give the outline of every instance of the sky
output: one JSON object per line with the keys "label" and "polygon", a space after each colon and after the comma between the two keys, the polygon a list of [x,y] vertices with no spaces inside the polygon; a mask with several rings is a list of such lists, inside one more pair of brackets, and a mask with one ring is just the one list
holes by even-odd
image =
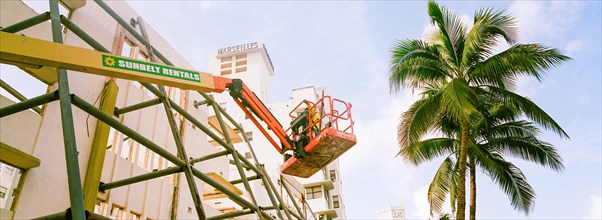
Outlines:
{"label": "sky", "polygon": [[[390,93],[388,82],[388,68],[392,46],[396,41],[406,39],[421,39],[429,27],[425,1],[336,1],[316,2],[294,1],[236,2],[186,1],[129,1],[130,5],[159,33],[198,70],[207,72],[208,54],[224,47],[258,41],[266,45],[275,68],[275,75],[271,78],[270,102],[279,102],[287,99],[292,89],[311,85],[328,87],[331,95],[351,102],[358,144],[340,158],[344,194],[343,199],[348,219],[375,219],[379,208],[398,205],[404,206],[407,219],[425,219],[430,217],[426,193],[435,171],[443,158],[415,167],[396,157],[398,150],[396,129],[400,116],[418,97],[409,90]],[[565,169],[559,173],[519,160],[509,159],[522,169],[537,194],[533,211],[527,216],[513,209],[508,198],[486,175],[479,173],[477,180],[477,219],[602,219],[602,122],[601,118],[602,70],[601,1],[443,1],[439,3],[454,11],[464,19],[470,21],[475,11],[483,7],[505,9],[518,19],[519,43],[539,43],[558,49],[573,59],[550,70],[541,82],[531,78],[520,78],[516,91],[532,99],[558,122],[569,133],[570,139],[561,139],[552,132],[544,131],[540,138],[553,144],[557,148],[564,160]]]}

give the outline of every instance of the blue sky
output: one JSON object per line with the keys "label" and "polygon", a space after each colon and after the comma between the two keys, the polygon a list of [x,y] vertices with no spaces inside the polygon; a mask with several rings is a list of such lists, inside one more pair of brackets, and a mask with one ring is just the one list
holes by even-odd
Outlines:
{"label": "blue sky", "polygon": [[[275,75],[272,79],[271,103],[289,98],[291,89],[310,85],[328,86],[331,94],[352,102],[358,144],[341,158],[342,179],[347,217],[353,219],[374,219],[378,208],[395,205],[403,205],[408,219],[428,219],[426,191],[435,169],[441,161],[437,160],[419,167],[413,167],[397,158],[396,127],[399,116],[417,98],[409,90],[390,94],[387,79],[390,49],[394,41],[409,38],[421,38],[429,25],[425,1],[317,2],[239,2],[159,1],[129,1],[130,5],[197,69],[207,71],[208,54],[222,47],[257,41],[265,43],[275,67]],[[556,146],[564,159],[566,170],[558,173],[517,160],[513,160],[522,170],[537,193],[534,211],[528,216],[514,211],[508,198],[484,175],[478,175],[477,217],[481,219],[567,219],[602,218],[602,141],[601,98],[602,70],[601,3],[597,1],[538,1],[534,2],[520,1],[446,1],[440,2],[469,21],[474,11],[482,7],[506,9],[518,18],[520,43],[540,43],[557,48],[574,59],[549,71],[542,82],[527,78],[519,80],[517,91],[533,100],[559,122],[572,139],[561,139],[550,132],[544,132],[541,137]]]}
{"label": "blue sky", "polygon": [[[394,157],[398,149],[395,132],[399,116],[416,98],[409,90],[390,95],[387,80],[387,72],[391,45],[397,40],[422,37],[429,24],[426,12],[426,3],[422,1],[389,2],[385,1],[361,2],[212,2],[183,1],[169,4],[159,1],[132,1],[131,5],[160,33],[199,70],[207,70],[207,54],[222,47],[256,41],[264,42],[274,63],[276,73],[272,79],[271,102],[281,101],[289,97],[291,89],[311,85],[327,85],[332,95],[352,102],[358,140],[357,145],[341,158],[344,199],[348,217],[355,219],[374,219],[378,208],[394,205],[403,205],[408,218],[428,218],[426,188],[440,160],[418,167],[413,167]],[[476,9],[493,6],[498,9],[506,9],[519,19],[520,42],[537,42],[559,49],[574,59],[561,66],[551,69],[541,83],[533,79],[520,79],[517,91],[531,98],[558,121],[570,135],[570,140],[561,139],[549,132],[544,132],[541,138],[554,144],[563,156],[566,168],[563,172],[558,173],[520,161],[513,160],[523,171],[537,193],[535,208],[528,218],[535,219],[565,219],[600,218],[602,174],[601,111],[601,4],[597,1],[509,2],[454,1],[441,3],[469,20]],[[507,197],[483,174],[478,179],[478,218],[523,219],[528,217],[513,210]]]}

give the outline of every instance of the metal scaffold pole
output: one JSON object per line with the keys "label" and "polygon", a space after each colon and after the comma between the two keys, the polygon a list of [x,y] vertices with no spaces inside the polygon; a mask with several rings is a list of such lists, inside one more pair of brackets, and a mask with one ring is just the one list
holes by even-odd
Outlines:
{"label": "metal scaffold pole", "polygon": [[286,182],[284,178],[281,174],[280,179],[280,181],[287,194],[291,200],[296,209],[298,213],[298,215],[302,216],[306,219],[308,217],[304,216],[303,215],[303,211],[302,213],[301,209],[297,203],[294,199],[293,195],[291,194],[290,190],[287,185],[287,180]]}
{"label": "metal scaffold pole", "polygon": [[[253,165],[249,162],[243,156],[241,159],[244,163],[252,169],[260,176],[263,183],[266,187],[267,194],[273,206],[277,207],[278,203],[275,197],[273,192],[266,186],[270,185],[271,180],[264,175],[264,170],[256,167],[262,167],[257,158],[243,127],[234,120],[221,106],[217,105],[217,110],[225,116],[240,132],[252,155],[253,160],[254,158],[255,165]],[[211,96],[202,92],[198,93],[203,96],[208,103],[214,103],[215,101]],[[280,219],[284,219],[280,209],[276,209],[276,213]]]}
{"label": "metal scaffold pole", "polygon": [[[244,186],[248,193],[254,205],[257,206],[257,202],[250,186],[246,175],[240,162],[239,155],[235,153],[231,155],[234,159],[235,164]],[[223,132],[224,130],[223,135],[226,140],[227,144],[231,146],[235,150],[229,135],[226,131],[226,126],[222,117],[218,109],[218,105],[216,102],[212,102],[212,107],[217,118],[221,129]],[[259,209],[258,207],[255,211],[258,215],[258,217],[261,217],[261,213]]]}
{"label": "metal scaffold pole", "polygon": [[[166,93],[164,85],[158,85],[161,93],[160,100],[163,104],[164,108],[177,149],[178,157],[185,162],[184,172],[195,207],[197,213],[198,219],[206,219],[205,213],[203,209],[198,189],[195,182],[192,172],[192,165],[190,162],[184,147],[183,144],[181,132],[176,123],[174,117],[171,104],[169,98]],[[149,57],[152,62],[157,62],[156,58],[152,52],[152,47],[145,28],[144,21],[139,17],[137,20],[139,26],[143,37],[145,41],[145,45],[149,53]]]}
{"label": "metal scaffold pole", "polygon": [[[69,89],[69,85],[66,70],[61,68],[57,68],[58,87],[60,108],[64,143],[68,185],[70,197],[72,216],[75,219],[85,219],[85,215],[84,202],[81,179],[78,160],[78,154],[76,144],[72,110],[71,107],[71,99]],[[50,0],[49,2],[53,41],[59,43],[63,43],[63,39],[60,20],[58,0]]]}

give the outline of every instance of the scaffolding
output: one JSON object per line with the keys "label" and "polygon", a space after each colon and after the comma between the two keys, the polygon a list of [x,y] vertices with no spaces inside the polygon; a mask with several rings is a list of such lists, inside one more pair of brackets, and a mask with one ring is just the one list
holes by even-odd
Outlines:
{"label": "scaffolding", "polygon": [[[94,207],[97,193],[132,184],[183,172],[199,219],[223,219],[252,214],[261,219],[275,219],[266,211],[275,209],[278,219],[306,219],[310,216],[315,217],[303,199],[301,206],[295,200],[282,176],[279,181],[294,205],[294,210],[288,207],[264,168],[257,158],[243,127],[238,123],[221,107],[214,100],[212,96],[202,91],[197,91],[205,100],[197,104],[210,106],[218,120],[221,130],[226,131],[227,120],[238,130],[252,155],[253,161],[249,161],[235,149],[228,132],[223,132],[223,139],[168,97],[165,86],[158,82],[156,87],[143,79],[139,83],[158,98],[121,108],[115,108],[115,98],[102,100],[98,108],[70,92],[66,69],[56,68],[58,89],[28,100],[4,81],[0,81],[0,86],[21,101],[0,109],[0,118],[30,109],[38,112],[42,111],[38,106],[59,100],[65,154],[70,206],[68,211],[53,214],[39,218],[101,219],[102,217],[89,213],[90,207]],[[172,167],[108,183],[100,183],[105,148],[101,143],[106,145],[109,128],[113,128],[172,163]],[[165,111],[171,132],[177,148],[176,156],[113,117],[155,105],[162,105]],[[0,32],[13,34],[49,20],[52,28],[52,38],[55,43],[63,43],[63,34],[61,24],[97,51],[111,53],[106,48],[64,16],[59,14],[59,0],[49,0],[50,11],[38,15],[1,29]],[[93,140],[90,163],[95,164],[88,167],[84,185],[80,179],[81,175],[78,162],[72,108],[72,104],[99,120]],[[224,148],[224,150],[197,158],[189,157],[183,143],[183,136],[174,116],[174,110]],[[241,206],[243,210],[232,212],[210,217],[206,216],[195,180],[196,178],[213,187]],[[136,21],[140,32],[137,31],[104,2],[100,0],[94,1],[120,25],[146,47],[152,63],[161,62],[170,66],[174,65],[159,50],[152,45],[147,35],[143,20],[139,16]],[[241,178],[228,182],[219,181],[193,167],[193,164],[228,155],[232,157],[232,162]],[[268,207],[259,207],[249,181],[260,180],[264,184],[272,206]],[[110,80],[105,86],[105,96],[117,97],[116,81]],[[233,184],[243,184],[249,198],[247,199],[232,190]],[[19,63],[7,61],[4,53],[0,60],[5,63],[19,66]],[[248,177],[244,170],[252,170],[255,175]]]}

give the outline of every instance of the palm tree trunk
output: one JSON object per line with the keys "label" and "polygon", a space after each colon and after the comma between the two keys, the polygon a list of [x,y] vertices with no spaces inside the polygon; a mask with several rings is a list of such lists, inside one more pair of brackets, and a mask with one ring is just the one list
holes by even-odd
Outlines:
{"label": "palm tree trunk", "polygon": [[475,160],[472,156],[469,161],[470,177],[470,194],[469,215],[469,219],[471,220],[475,220],[476,218],[476,171]]}
{"label": "palm tree trunk", "polygon": [[466,119],[462,119],[461,128],[461,143],[458,164],[459,165],[458,170],[457,190],[458,194],[456,217],[457,220],[465,220],[465,208],[466,204],[465,197],[466,192],[465,191],[465,184],[467,163],[466,159],[467,159],[468,134],[468,123]]}

